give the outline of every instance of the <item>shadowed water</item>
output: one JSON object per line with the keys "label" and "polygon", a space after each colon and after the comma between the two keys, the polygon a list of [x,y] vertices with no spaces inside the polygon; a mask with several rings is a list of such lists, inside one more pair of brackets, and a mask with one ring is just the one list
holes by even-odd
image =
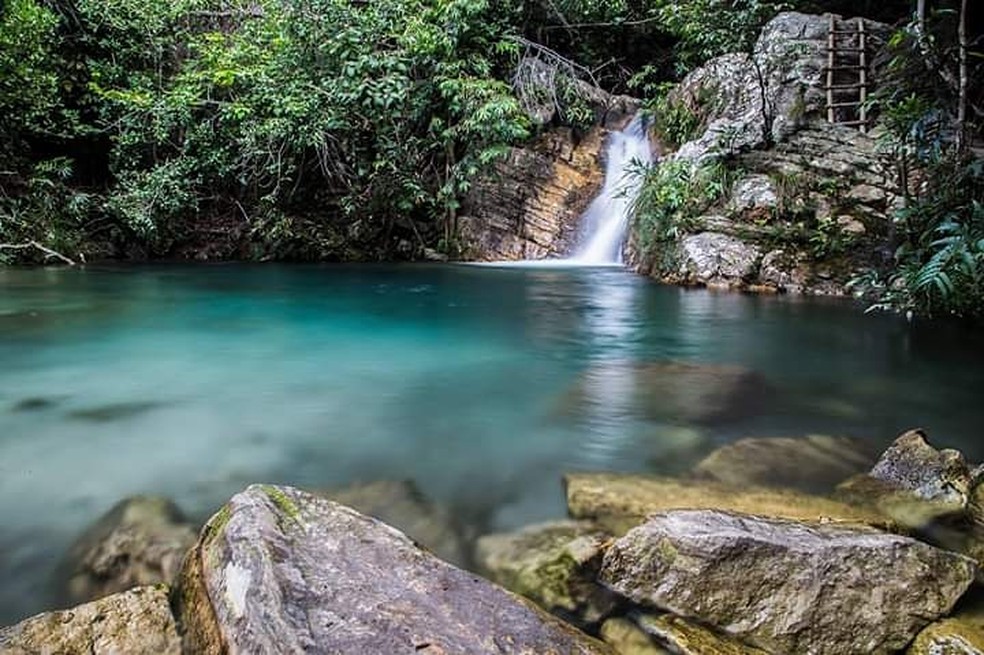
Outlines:
{"label": "shadowed water", "polygon": [[[559,476],[567,470],[682,471],[715,446],[741,436],[843,434],[885,445],[901,430],[921,425],[939,442],[984,458],[980,388],[984,343],[970,333],[942,325],[912,326],[891,316],[865,316],[853,303],[720,294],[664,287],[617,269],[508,269],[462,266],[273,266],[224,265],[0,271],[0,625],[53,603],[50,582],[57,560],[77,533],[124,496],[140,493],[167,494],[193,516],[203,519],[236,491],[255,481],[324,487],[383,478],[409,478],[477,529],[507,528],[565,513]],[[726,403],[706,389],[746,368],[758,373],[759,393]]]}

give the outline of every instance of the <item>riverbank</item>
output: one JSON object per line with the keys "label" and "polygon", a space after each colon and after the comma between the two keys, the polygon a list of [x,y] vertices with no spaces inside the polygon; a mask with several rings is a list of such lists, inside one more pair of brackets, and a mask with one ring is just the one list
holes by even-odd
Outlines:
{"label": "riverbank", "polygon": [[[853,440],[822,437],[743,440],[713,452],[686,475],[678,478],[573,473],[564,478],[570,519],[468,540],[447,521],[447,514],[408,483],[382,483],[313,494],[284,486],[253,485],[234,497],[209,519],[196,537],[170,503],[143,498],[125,501],[83,536],[68,559],[72,593],[86,604],[67,612],[44,614],[0,631],[0,645],[12,653],[54,650],[143,653],[283,652],[287,643],[310,652],[545,653],[689,654],[894,653],[926,654],[957,647],[970,654],[984,649],[984,615],[977,609],[975,585],[984,551],[981,472],[956,451],[935,449],[922,431],[909,431],[875,459]],[[435,556],[471,562],[480,573],[536,604],[525,602]],[[407,536],[366,515],[383,519],[406,531]]]}

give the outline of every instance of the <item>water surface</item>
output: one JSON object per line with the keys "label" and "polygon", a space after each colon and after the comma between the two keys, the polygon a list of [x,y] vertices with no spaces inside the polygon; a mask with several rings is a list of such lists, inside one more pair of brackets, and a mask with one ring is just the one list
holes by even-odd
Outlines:
{"label": "water surface", "polygon": [[[329,266],[219,265],[0,271],[0,625],[57,603],[50,582],[59,557],[77,533],[124,496],[140,493],[166,494],[199,520],[252,481],[322,487],[383,478],[412,478],[429,496],[451,507],[460,519],[486,531],[564,515],[560,475],[569,470],[681,471],[718,444],[743,436],[839,434],[864,438],[880,448],[904,429],[922,425],[939,443],[962,448],[971,458],[984,459],[984,407],[980,394],[984,341],[958,328],[932,324],[913,326],[891,316],[865,316],[855,303],[721,294],[664,287],[617,269],[504,269],[464,266]],[[635,371],[666,362],[746,368],[759,372],[768,385],[757,403],[709,417],[639,405]]]}

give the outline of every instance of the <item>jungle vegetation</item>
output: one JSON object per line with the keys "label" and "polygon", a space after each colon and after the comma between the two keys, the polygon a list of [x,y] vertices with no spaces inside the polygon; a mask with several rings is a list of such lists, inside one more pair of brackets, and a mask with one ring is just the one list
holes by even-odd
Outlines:
{"label": "jungle vegetation", "polygon": [[[910,167],[931,170],[929,188],[916,189],[896,225],[897,266],[868,281],[882,305],[919,311],[981,313],[984,266],[984,213],[980,205],[981,171],[967,159],[965,145],[933,125],[975,124],[977,106],[945,83],[916,84],[905,69],[930,56],[948,65],[980,47],[960,48],[961,2],[898,1],[634,0],[281,0],[4,0],[0,5],[0,245],[0,262],[40,262],[52,259],[221,257],[226,258],[329,260],[414,258],[429,250],[455,255],[459,204],[474,180],[506,152],[544,129],[525,112],[514,82],[519,62],[533,50],[574,66],[576,75],[605,90],[655,100],[666,86],[713,56],[748,48],[763,24],[781,10],[831,11],[874,18],[898,25],[895,56],[898,82],[880,99],[893,144]],[[582,126],[593,118],[577,98],[562,95],[555,121]]]}

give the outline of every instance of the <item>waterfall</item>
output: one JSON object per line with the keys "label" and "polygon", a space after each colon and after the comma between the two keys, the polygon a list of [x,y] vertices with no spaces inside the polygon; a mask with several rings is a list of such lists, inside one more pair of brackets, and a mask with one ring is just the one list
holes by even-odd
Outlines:
{"label": "waterfall", "polygon": [[600,193],[591,203],[581,219],[583,233],[582,244],[566,262],[578,265],[617,265],[622,263],[622,247],[628,227],[631,208],[640,190],[642,179],[638,172],[638,166],[651,164],[653,158],[644,120],[638,114],[623,131],[612,133],[609,137],[604,185]]}

